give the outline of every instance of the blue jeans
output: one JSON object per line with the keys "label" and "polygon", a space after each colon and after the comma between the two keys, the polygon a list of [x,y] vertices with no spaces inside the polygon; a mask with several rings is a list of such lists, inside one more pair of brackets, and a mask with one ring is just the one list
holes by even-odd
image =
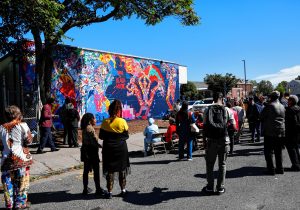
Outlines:
{"label": "blue jeans", "polygon": [[44,148],[47,144],[48,143],[49,147],[50,145],[51,150],[55,150],[56,149],[55,145],[53,141],[51,130],[51,128],[49,127],[41,127],[41,133],[40,144],[38,150],[43,150]]}
{"label": "blue jeans", "polygon": [[187,142],[185,140],[184,138],[179,137],[179,148],[178,146],[179,159],[185,158],[184,157],[184,148],[185,142],[187,143],[187,158],[189,158],[187,159],[192,158],[192,154],[193,150],[192,152],[193,146],[193,138],[190,137],[187,141]]}

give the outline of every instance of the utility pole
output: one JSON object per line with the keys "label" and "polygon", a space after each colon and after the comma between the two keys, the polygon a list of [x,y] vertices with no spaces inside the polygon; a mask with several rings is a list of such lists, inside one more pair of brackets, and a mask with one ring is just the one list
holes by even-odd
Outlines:
{"label": "utility pole", "polygon": [[244,76],[245,90],[244,91],[245,95],[244,95],[246,98],[246,86],[247,88],[246,81],[246,64],[245,60],[242,60],[244,64]]}

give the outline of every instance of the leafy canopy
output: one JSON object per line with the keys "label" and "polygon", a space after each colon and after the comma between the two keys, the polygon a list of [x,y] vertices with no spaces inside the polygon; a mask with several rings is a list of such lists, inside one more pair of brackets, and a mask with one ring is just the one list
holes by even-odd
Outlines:
{"label": "leafy canopy", "polygon": [[110,19],[117,20],[121,20],[125,17],[129,18],[133,16],[140,19],[144,20],[147,25],[154,25],[161,22],[165,17],[174,16],[184,25],[195,25],[199,23],[200,19],[196,14],[193,7],[193,0],[129,0],[125,1],[119,0],[107,0],[103,1],[93,0],[1,0],[0,5],[0,46],[2,51],[9,49],[13,43],[22,39],[25,34],[31,32],[34,36],[35,42],[37,38],[41,39],[40,34],[45,39],[45,43],[56,44],[61,41],[67,31],[75,27],[81,28],[94,23],[98,23],[106,21]]}
{"label": "leafy canopy", "polygon": [[239,80],[233,75],[228,73],[224,76],[220,74],[207,74],[205,78],[204,79],[205,83],[208,85],[208,89],[213,91],[214,92],[219,92],[226,93],[226,94],[235,86]]}
{"label": "leafy canopy", "polygon": [[269,95],[273,90],[273,86],[271,82],[266,80],[263,80],[259,82],[257,86],[257,92],[262,94],[265,95]]}
{"label": "leafy canopy", "polygon": [[188,81],[187,84],[182,84],[180,87],[180,95],[186,100],[194,100],[198,99],[198,93],[196,85],[192,82]]}

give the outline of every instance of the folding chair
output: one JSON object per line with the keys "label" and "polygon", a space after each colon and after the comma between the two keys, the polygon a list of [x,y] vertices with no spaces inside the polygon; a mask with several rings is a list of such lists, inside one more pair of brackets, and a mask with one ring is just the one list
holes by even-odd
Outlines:
{"label": "folding chair", "polygon": [[159,151],[159,149],[163,149],[166,154],[167,152],[166,148],[165,146],[166,142],[164,142],[162,136],[163,138],[164,133],[154,133],[156,134],[152,134],[152,139],[159,138],[161,139],[161,141],[150,143],[150,146],[154,156],[154,158],[156,154],[156,150]]}

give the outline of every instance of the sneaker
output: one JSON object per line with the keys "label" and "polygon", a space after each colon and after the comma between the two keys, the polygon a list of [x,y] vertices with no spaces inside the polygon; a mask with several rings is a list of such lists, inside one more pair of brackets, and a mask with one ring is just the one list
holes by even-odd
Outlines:
{"label": "sneaker", "polygon": [[191,158],[186,159],[189,161],[190,161],[194,160]]}
{"label": "sneaker", "polygon": [[218,195],[224,194],[226,190],[225,189],[224,187],[217,188],[217,191],[216,191]]}
{"label": "sneaker", "polygon": [[120,194],[121,197],[125,197],[128,193],[129,192],[125,189],[126,190],[122,190]]}
{"label": "sneaker", "polygon": [[106,192],[105,194],[105,198],[108,199],[112,199],[112,193],[110,192]]}
{"label": "sneaker", "polygon": [[206,186],[201,190],[207,194],[211,195],[215,193],[214,192],[213,188],[211,188],[207,186]]}
{"label": "sneaker", "polygon": [[95,195],[98,196],[105,196],[106,192],[104,189],[100,188],[99,190],[96,190]]}
{"label": "sneaker", "polygon": [[84,189],[82,193],[82,195],[86,195],[92,192],[92,189],[88,187],[89,188]]}
{"label": "sneaker", "polygon": [[50,150],[52,151],[51,152],[59,151],[61,149],[55,148]]}

